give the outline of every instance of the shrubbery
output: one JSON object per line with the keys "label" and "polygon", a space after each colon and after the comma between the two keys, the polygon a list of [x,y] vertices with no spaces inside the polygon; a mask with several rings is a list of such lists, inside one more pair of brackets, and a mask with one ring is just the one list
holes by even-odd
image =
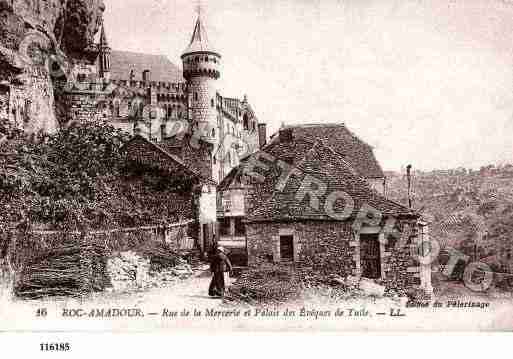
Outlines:
{"label": "shrubbery", "polygon": [[[0,226],[12,226],[21,221],[25,221],[53,229],[105,228],[120,226],[134,226],[150,224],[158,224],[178,216],[176,202],[180,203],[167,188],[161,188],[145,178],[146,173],[136,175],[127,168],[121,148],[128,139],[124,133],[105,123],[89,123],[75,124],[62,129],[54,135],[39,134],[29,136],[3,123],[0,127],[0,195]],[[168,208],[170,202],[174,207]]]}

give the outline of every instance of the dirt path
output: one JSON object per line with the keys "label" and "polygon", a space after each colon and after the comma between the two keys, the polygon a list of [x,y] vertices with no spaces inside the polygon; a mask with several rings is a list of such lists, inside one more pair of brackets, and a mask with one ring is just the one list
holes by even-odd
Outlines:
{"label": "dirt path", "polygon": [[[246,317],[241,313],[238,317],[210,315],[206,312],[228,312],[239,309],[243,313],[248,307],[235,308],[207,295],[211,274],[206,270],[190,278],[178,281],[168,287],[128,293],[97,293],[92,297],[82,300],[63,298],[59,300],[0,302],[0,330],[15,331],[80,331],[95,332],[110,331],[133,332],[164,331],[173,330],[177,331],[192,330],[215,332],[226,330],[269,330],[273,331],[286,330],[376,330],[380,331],[399,330],[502,330],[512,328],[511,309],[513,299],[495,300],[485,309],[450,308],[444,307],[439,309],[429,308],[412,309],[400,308],[406,317],[398,318],[376,314],[390,312],[391,308],[398,308],[398,304],[388,299],[348,301],[330,305],[315,298],[307,298],[299,305],[309,310],[352,310],[369,312],[362,316],[351,316],[319,318],[297,316],[293,317],[254,316]],[[87,313],[100,310],[106,312],[114,309],[139,311],[140,315],[129,317],[116,317],[108,316],[91,318]],[[446,297],[457,296],[463,300],[474,299],[465,287],[443,283]],[[81,317],[70,318],[63,315],[63,310],[79,310],[87,314]],[[49,314],[43,318],[36,316],[37,309],[45,308]],[[195,317],[196,312],[203,313]],[[171,316],[164,313],[176,313]],[[479,300],[488,301],[485,297]]]}
{"label": "dirt path", "polygon": [[[211,275],[209,271],[198,273],[192,277],[187,279],[181,280],[167,287],[151,289],[147,291],[137,293],[138,300],[138,304],[160,305],[164,304],[168,306],[179,307],[185,306],[199,308],[208,308],[221,306],[223,301],[219,298],[213,298],[208,295],[208,289],[211,279]],[[227,279],[226,288],[236,279],[231,278]],[[128,302],[132,299],[127,298]]]}

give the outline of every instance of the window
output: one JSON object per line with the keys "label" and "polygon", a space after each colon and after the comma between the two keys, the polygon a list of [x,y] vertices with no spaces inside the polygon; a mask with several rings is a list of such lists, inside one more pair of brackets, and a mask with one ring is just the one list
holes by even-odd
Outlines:
{"label": "window", "polygon": [[211,99],[211,107],[215,107],[214,99]]}
{"label": "window", "polygon": [[249,128],[249,126],[248,117],[246,113],[243,118],[243,124],[244,130],[248,130]]}
{"label": "window", "polygon": [[215,134],[215,129],[212,129],[211,135],[213,139],[214,137],[215,139],[216,132]]}
{"label": "window", "polygon": [[235,221],[235,236],[245,236],[246,234],[245,224],[243,223],[243,219],[241,218],[236,218]]}
{"label": "window", "polygon": [[293,240],[293,236],[291,235],[287,235],[285,236],[280,236],[280,257],[282,261],[292,261],[294,258]]}
{"label": "window", "polygon": [[198,94],[196,91],[194,94],[194,100],[197,101],[198,101]]}
{"label": "window", "polygon": [[219,231],[221,236],[226,236],[230,235],[230,218],[223,218],[219,220]]}
{"label": "window", "polygon": [[363,277],[371,279],[379,279],[381,276],[381,266],[380,249],[379,234],[360,234],[360,249],[361,271]]}

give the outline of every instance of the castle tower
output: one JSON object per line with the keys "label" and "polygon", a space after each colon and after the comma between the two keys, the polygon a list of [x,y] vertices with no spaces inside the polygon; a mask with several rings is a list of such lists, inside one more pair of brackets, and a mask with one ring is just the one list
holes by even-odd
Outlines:
{"label": "castle tower", "polygon": [[98,63],[99,69],[99,74],[100,78],[106,81],[110,81],[111,55],[111,49],[108,43],[105,31],[105,25],[102,23],[100,39],[99,48],[99,59],[98,57],[99,65]]}
{"label": "castle tower", "polygon": [[195,25],[194,31],[189,45],[181,57],[183,64],[183,75],[187,82],[188,88],[189,119],[194,130],[199,132],[202,139],[215,145],[219,142],[219,136],[217,124],[216,96],[217,92],[217,80],[220,76],[220,66],[221,56],[211,45],[208,40],[204,26],[199,15]]}

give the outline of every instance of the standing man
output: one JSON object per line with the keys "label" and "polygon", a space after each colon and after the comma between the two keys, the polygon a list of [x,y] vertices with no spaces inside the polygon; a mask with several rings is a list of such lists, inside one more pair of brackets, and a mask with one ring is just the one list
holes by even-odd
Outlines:
{"label": "standing man", "polygon": [[213,274],[213,276],[209,288],[209,296],[217,296],[224,297],[225,286],[224,273],[232,271],[232,264],[227,256],[223,247],[218,247],[216,252],[211,258],[210,268]]}

